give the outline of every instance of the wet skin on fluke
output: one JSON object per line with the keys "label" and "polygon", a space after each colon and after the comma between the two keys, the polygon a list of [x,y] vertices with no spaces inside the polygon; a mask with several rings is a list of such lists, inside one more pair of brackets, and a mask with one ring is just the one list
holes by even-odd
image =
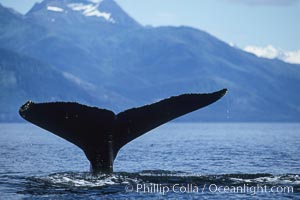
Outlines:
{"label": "wet skin on fluke", "polygon": [[226,94],[227,88],[216,92],[205,94],[185,94],[168,98],[153,104],[127,110],[115,115],[112,111],[95,107],[91,107],[72,102],[62,102],[36,103],[29,101],[20,108],[19,113],[24,119],[34,124],[55,134],[76,145],[83,150],[91,165],[92,172],[97,173],[109,173],[113,171],[113,163],[119,150],[125,145],[136,138],[155,128],[176,118],[199,109],[215,102]]}

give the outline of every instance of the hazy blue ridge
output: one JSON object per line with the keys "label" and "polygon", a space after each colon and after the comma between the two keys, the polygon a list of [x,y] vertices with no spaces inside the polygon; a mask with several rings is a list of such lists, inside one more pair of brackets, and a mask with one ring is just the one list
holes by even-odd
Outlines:
{"label": "hazy blue ridge", "polygon": [[65,77],[64,77],[62,73],[48,65],[46,65],[34,59],[27,56],[24,56],[14,52],[0,48],[0,106],[1,110],[0,117],[0,121],[20,121],[21,119],[17,114],[20,106],[29,100],[38,101],[81,101],[90,104],[100,101],[93,97],[83,88]]}

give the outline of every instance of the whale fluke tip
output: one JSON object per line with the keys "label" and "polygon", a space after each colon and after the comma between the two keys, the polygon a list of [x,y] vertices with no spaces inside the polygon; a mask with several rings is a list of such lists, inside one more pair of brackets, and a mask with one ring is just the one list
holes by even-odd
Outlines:
{"label": "whale fluke tip", "polygon": [[19,110],[19,114],[23,117],[27,116],[25,114],[26,110],[27,112],[33,103],[34,105],[33,101],[30,100],[28,101],[23,105],[21,106]]}
{"label": "whale fluke tip", "polygon": [[228,91],[228,90],[229,89],[225,88],[220,91],[223,97]]}

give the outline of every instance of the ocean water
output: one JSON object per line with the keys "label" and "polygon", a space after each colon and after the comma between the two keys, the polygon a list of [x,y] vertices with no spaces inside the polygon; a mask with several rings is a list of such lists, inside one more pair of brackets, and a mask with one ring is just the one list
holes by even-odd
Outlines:
{"label": "ocean water", "polygon": [[89,173],[89,163],[80,149],[64,140],[52,134],[30,124],[0,124],[0,199],[166,199],[253,199],[300,199],[300,124],[275,123],[169,123],[154,130],[128,144],[121,149],[115,161],[113,174],[103,174],[95,176]]}

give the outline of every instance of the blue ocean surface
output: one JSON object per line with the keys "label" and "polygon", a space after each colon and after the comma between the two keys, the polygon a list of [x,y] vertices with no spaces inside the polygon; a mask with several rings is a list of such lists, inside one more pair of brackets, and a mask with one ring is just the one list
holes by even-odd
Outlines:
{"label": "blue ocean surface", "polygon": [[89,163],[82,151],[72,144],[52,134],[30,124],[0,124],[0,199],[166,199],[253,199],[300,199],[300,124],[293,123],[169,123],[154,130],[126,145],[119,153],[115,161],[114,174],[106,174],[92,175],[89,171]]}

